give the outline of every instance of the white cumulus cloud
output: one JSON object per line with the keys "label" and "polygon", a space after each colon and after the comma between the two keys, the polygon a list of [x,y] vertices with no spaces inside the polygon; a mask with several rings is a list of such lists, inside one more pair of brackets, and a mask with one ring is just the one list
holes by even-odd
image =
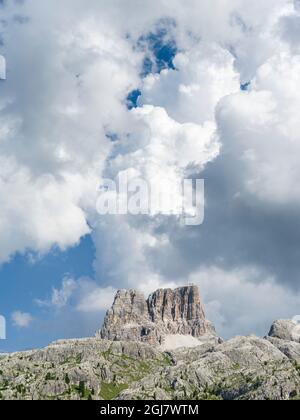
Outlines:
{"label": "white cumulus cloud", "polygon": [[[95,279],[64,279],[61,289],[55,289],[42,305],[62,310],[71,307],[77,311],[102,310],[116,288],[129,286],[144,289],[176,284],[214,267],[203,287],[215,292],[222,276],[227,287],[219,288],[226,297],[234,289],[240,312],[243,304],[254,309],[254,293],[269,294],[277,305],[296,307],[294,296],[283,285],[295,286],[299,257],[297,253],[298,227],[296,215],[299,211],[299,76],[299,2],[290,0],[245,0],[129,1],[80,0],[50,1],[28,0],[24,2],[11,2],[1,6],[1,53],[6,59],[7,78],[0,85],[0,195],[3,199],[0,208],[0,263],[7,261],[16,253],[31,251],[46,253],[54,246],[65,249],[78,243],[82,236],[91,234],[96,248]],[[176,219],[155,214],[150,217],[99,217],[95,208],[98,188],[103,178],[115,178],[122,172],[149,180],[157,177],[165,191],[184,176],[206,177],[206,222],[201,228],[192,230],[179,225]],[[155,55],[147,43],[147,35],[158,36],[164,31],[166,39],[177,46],[174,68],[164,69],[161,73],[142,76],[144,55]],[[231,328],[225,327],[226,335],[239,329],[247,330],[251,317],[250,312],[243,318],[231,311],[230,316],[236,319]],[[138,109],[129,111],[126,106],[128,92],[138,88],[142,91]],[[277,316],[270,303],[265,300],[258,303],[260,315],[265,305],[265,320]],[[259,271],[261,279],[254,286],[244,274],[250,265]],[[220,307],[225,301],[209,298],[209,307],[219,311],[220,319],[228,317]],[[258,330],[262,330],[253,309],[252,318]]]}
{"label": "white cumulus cloud", "polygon": [[28,313],[22,312],[20,311],[16,311],[12,313],[12,319],[14,326],[21,328],[25,328],[29,327],[33,320],[33,317]]}

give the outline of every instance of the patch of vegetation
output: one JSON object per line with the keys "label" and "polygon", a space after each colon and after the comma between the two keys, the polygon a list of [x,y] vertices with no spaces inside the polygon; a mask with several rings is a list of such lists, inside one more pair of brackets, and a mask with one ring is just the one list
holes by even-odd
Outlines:
{"label": "patch of vegetation", "polygon": [[0,391],[7,390],[7,389],[9,385],[9,384],[8,380],[4,380],[1,384],[0,382]]}
{"label": "patch of vegetation", "polygon": [[17,392],[22,395],[24,396],[26,393],[26,387],[22,384],[18,384],[16,387]]}
{"label": "patch of vegetation", "polygon": [[195,390],[193,395],[193,399],[200,400],[223,400],[223,399],[220,394],[221,394],[221,389],[217,386],[212,386],[206,385],[203,391],[201,392]]}
{"label": "patch of vegetation", "polygon": [[82,359],[82,354],[78,354],[74,357],[69,357],[65,359],[65,360],[60,363],[60,365],[64,365],[68,364],[73,365],[77,365],[81,363]]}
{"label": "patch of vegetation", "polygon": [[[152,373],[165,367],[172,365],[172,358],[167,354],[163,354],[157,358],[151,358],[147,360],[142,360],[137,357],[133,357],[123,354],[116,354],[110,350],[100,353],[100,357],[105,359],[109,364],[109,368],[113,375],[113,383],[128,383],[130,384],[138,381]],[[101,368],[101,364],[98,363],[97,368],[99,369]]]}
{"label": "patch of vegetation", "polygon": [[85,382],[84,381],[80,381],[79,384],[79,393],[82,398],[84,398],[86,390],[85,386]]}
{"label": "patch of vegetation", "polygon": [[48,372],[45,377],[46,382],[47,381],[56,380],[55,374],[54,376],[51,372]]}
{"label": "patch of vegetation", "polygon": [[111,350],[107,350],[107,351],[100,353],[100,358],[101,356],[106,360],[110,360],[111,356],[113,356],[113,352],[112,354]]}
{"label": "patch of vegetation", "polygon": [[296,360],[294,363],[294,366],[298,374],[300,375],[300,365]]}
{"label": "patch of vegetation", "polygon": [[102,383],[100,394],[99,393],[100,397],[107,401],[112,400],[118,396],[121,392],[129,388],[128,384],[122,383],[123,384],[109,383]]}
{"label": "patch of vegetation", "polygon": [[174,364],[173,360],[171,356],[172,355],[170,355],[166,353],[164,353],[162,363],[165,366],[170,366]]}
{"label": "patch of vegetation", "polygon": [[80,381],[79,384],[80,385],[73,385],[68,389],[67,394],[71,394],[73,392],[78,393],[80,397],[81,398],[90,400],[94,394],[94,390],[93,389],[91,390],[88,388],[86,386],[84,381]]}

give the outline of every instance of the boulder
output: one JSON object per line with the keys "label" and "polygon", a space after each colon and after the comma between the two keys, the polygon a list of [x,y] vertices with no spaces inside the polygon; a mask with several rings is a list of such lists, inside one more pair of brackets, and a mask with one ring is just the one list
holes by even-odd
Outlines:
{"label": "boulder", "polygon": [[300,326],[296,321],[290,320],[278,320],[273,323],[269,332],[268,337],[276,338],[282,340],[295,342],[300,343]]}

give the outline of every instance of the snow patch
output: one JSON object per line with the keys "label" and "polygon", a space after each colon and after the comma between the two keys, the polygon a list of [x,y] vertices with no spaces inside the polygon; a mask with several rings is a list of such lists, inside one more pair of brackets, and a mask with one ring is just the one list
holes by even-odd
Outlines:
{"label": "snow patch", "polygon": [[198,339],[192,336],[188,335],[182,335],[179,334],[175,335],[166,335],[164,339],[164,343],[161,345],[161,349],[164,350],[172,350],[183,347],[187,348],[196,347],[202,344]]}

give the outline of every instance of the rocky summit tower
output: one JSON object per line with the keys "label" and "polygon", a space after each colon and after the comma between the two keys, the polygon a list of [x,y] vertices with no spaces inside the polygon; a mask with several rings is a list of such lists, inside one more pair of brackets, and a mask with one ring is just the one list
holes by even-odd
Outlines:
{"label": "rocky summit tower", "polygon": [[102,329],[97,333],[97,337],[108,340],[117,341],[140,341],[149,343],[154,345],[163,344],[166,337],[173,336],[187,336],[198,338],[208,335],[215,335],[215,330],[212,324],[206,319],[198,288],[195,286],[188,286],[175,289],[160,289],[151,294],[146,301],[143,294],[136,290],[122,290],[118,291],[111,309],[107,312]]}

